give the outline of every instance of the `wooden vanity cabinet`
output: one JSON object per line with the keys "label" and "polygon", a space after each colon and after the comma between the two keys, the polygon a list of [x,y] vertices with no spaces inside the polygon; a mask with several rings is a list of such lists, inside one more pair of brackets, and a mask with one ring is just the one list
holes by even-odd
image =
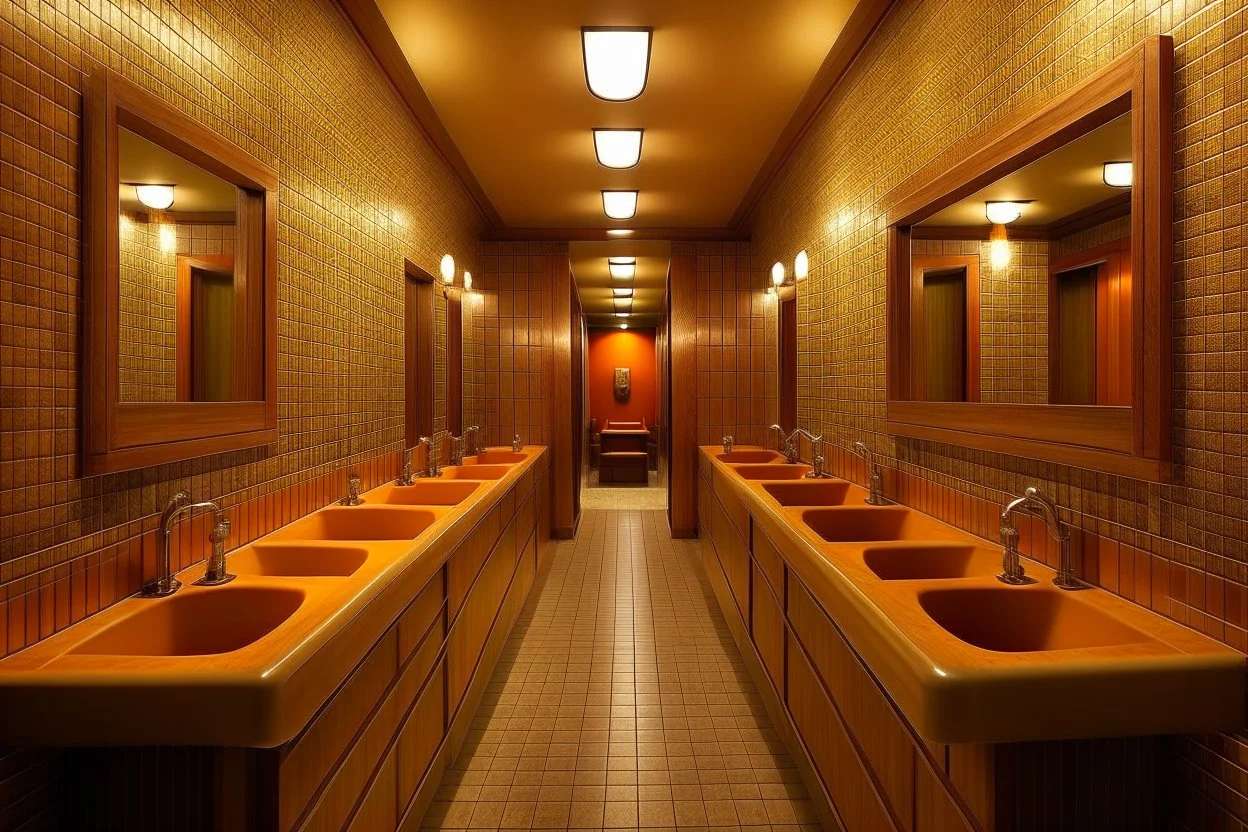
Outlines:
{"label": "wooden vanity cabinet", "polygon": [[499,656],[540,569],[549,555],[549,455],[542,455],[463,537],[423,586],[414,587],[410,600],[299,735],[275,749],[201,748],[84,749],[68,752],[66,766],[77,805],[68,809],[70,828],[124,828],[133,832],[385,832],[417,829],[444,771],[459,750]]}
{"label": "wooden vanity cabinet", "polygon": [[923,741],[815,596],[792,569],[783,549],[756,523],[734,484],[703,455],[700,466],[698,505],[702,561],[719,604],[775,726],[802,774],[824,827],[849,832],[1035,832],[1061,830],[1150,830],[1159,827],[1158,738],[1138,738],[992,744],[943,745]]}

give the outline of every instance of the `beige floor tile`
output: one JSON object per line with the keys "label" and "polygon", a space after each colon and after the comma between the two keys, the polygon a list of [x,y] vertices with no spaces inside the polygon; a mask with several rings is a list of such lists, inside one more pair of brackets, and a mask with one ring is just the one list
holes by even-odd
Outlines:
{"label": "beige floor tile", "polygon": [[655,500],[655,489],[594,488],[594,496],[621,511],[586,508],[577,540],[558,543],[549,572],[539,579],[497,665],[464,746],[446,773],[422,823],[422,829],[580,830],[643,829],[648,832],[682,829],[714,830],[819,828],[801,779],[772,727],[702,572],[697,541],[671,541],[663,511],[632,509],[630,501]]}

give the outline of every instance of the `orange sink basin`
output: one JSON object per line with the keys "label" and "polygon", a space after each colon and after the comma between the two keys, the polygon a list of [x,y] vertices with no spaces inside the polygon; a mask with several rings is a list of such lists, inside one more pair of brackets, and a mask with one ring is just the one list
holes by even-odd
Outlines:
{"label": "orange sink basin", "polygon": [[432,511],[396,506],[367,504],[358,506],[330,506],[280,530],[269,537],[272,541],[295,540],[410,540],[418,536],[436,520],[438,515]]}
{"label": "orange sink basin", "polygon": [[867,547],[863,551],[863,559],[868,568],[883,580],[937,580],[996,575],[1001,571],[1001,554],[973,545],[951,544],[911,545]]}
{"label": "orange sink basin", "polygon": [[440,479],[419,479],[409,486],[391,486],[377,497],[379,502],[391,505],[415,505],[454,506],[466,499],[482,486],[479,482],[465,481],[444,481]]}
{"label": "orange sink basin", "polygon": [[528,458],[526,454],[502,449],[487,449],[474,456],[464,457],[463,465],[478,465],[501,464],[513,465],[524,461]]}
{"label": "orange sink basin", "polygon": [[918,599],[921,607],[939,626],[967,644],[986,650],[1011,653],[1064,650],[1123,645],[1150,641],[1149,636],[1083,601],[1069,592],[1041,587],[1034,588],[1001,586],[988,588],[980,587],[930,589],[919,592]]}
{"label": "orange sink basin", "polygon": [[307,544],[261,543],[235,552],[228,557],[227,570],[237,575],[249,575],[271,577],[346,577],[354,574],[367,559],[369,553],[365,548],[356,546],[330,546]]}
{"label": "orange sink basin", "polygon": [[772,463],[768,464],[746,464],[734,465],[733,470],[745,480],[792,480],[801,478],[807,473],[812,470],[811,466],[802,464]]}
{"label": "orange sink basin", "polygon": [[800,479],[795,481],[773,482],[764,484],[762,488],[783,506],[834,506],[843,504],[848,496],[850,485],[848,481],[832,479]]}
{"label": "orange sink basin", "polygon": [[838,543],[870,542],[900,540],[938,540],[946,536],[940,532],[939,525],[920,514],[900,506],[851,506],[845,507],[814,508],[802,511],[802,521],[827,542]]}
{"label": "orange sink basin", "polygon": [[72,652],[78,654],[128,656],[195,656],[226,653],[241,649],[267,635],[287,620],[302,605],[305,595],[302,589],[281,587],[227,586],[222,587],[186,588],[167,598],[147,600],[150,605],[119,621],[78,645]]}
{"label": "orange sink basin", "polygon": [[717,454],[717,458],[726,463],[772,463],[784,461],[783,455],[773,451],[760,449],[743,449],[730,452]]}
{"label": "orange sink basin", "polygon": [[454,466],[447,467],[442,469],[443,478],[448,479],[488,481],[500,479],[512,470],[512,464],[473,464],[472,465]]}

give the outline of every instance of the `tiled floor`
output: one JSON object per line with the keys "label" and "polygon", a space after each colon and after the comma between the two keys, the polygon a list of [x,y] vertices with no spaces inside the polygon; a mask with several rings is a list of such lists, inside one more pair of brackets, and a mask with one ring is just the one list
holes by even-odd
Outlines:
{"label": "tiled floor", "polygon": [[502,656],[463,751],[448,772],[423,822],[427,829],[768,829],[782,831],[819,828],[797,770],[774,732],[699,566],[696,541],[671,541],[662,511],[585,511],[577,540],[559,544],[548,576],[536,588]]}
{"label": "tiled floor", "polygon": [[582,509],[654,509],[665,510],[667,506],[667,490],[665,486],[666,478],[660,479],[659,472],[649,471],[647,484],[613,484],[601,485],[598,481],[598,469],[588,468],[582,490]]}

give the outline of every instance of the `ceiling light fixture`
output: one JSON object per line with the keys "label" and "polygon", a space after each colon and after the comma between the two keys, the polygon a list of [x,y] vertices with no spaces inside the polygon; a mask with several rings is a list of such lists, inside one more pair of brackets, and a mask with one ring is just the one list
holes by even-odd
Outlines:
{"label": "ceiling light fixture", "polygon": [[168,210],[174,202],[174,185],[162,184],[134,184],[136,199],[145,206],[154,210]]}
{"label": "ceiling light fixture", "polygon": [[629,328],[628,323],[624,322],[626,323],[621,323],[619,328],[622,330],[626,330]]}
{"label": "ceiling light fixture", "polygon": [[596,157],[599,164],[612,169],[627,169],[636,166],[640,160],[644,130],[639,128],[593,128],[592,132]]}
{"label": "ceiling light fixture", "polygon": [[648,27],[582,27],[581,34],[584,65],[587,87],[595,97],[609,101],[629,101],[641,95],[647,85],[652,35],[652,29]]}
{"label": "ceiling light fixture", "polygon": [[634,233],[633,229],[610,229],[605,232],[611,236],[615,236],[619,237],[632,235]]}
{"label": "ceiling light fixture", "polygon": [[445,254],[441,259],[440,266],[440,272],[443,282],[448,285],[453,283],[455,271],[455,262],[453,257],[449,254]]}
{"label": "ceiling light fixture", "polygon": [[612,257],[608,259],[608,264],[610,276],[614,279],[623,280],[629,280],[635,278],[636,268],[636,257]]}
{"label": "ceiling light fixture", "polygon": [[628,220],[635,216],[637,208],[638,190],[601,190],[604,214],[609,218],[619,220]]}
{"label": "ceiling light fixture", "polygon": [[1018,201],[987,201],[985,205],[985,215],[989,222],[995,225],[1004,225],[1015,221],[1020,218],[1026,203]]}
{"label": "ceiling light fixture", "polygon": [[615,298],[629,298],[633,297],[633,288],[613,288],[612,291]]}
{"label": "ceiling light fixture", "polygon": [[1129,161],[1112,161],[1103,163],[1103,180],[1106,185],[1119,188],[1131,188],[1133,183],[1133,163]]}
{"label": "ceiling light fixture", "polygon": [[807,278],[809,274],[809,258],[806,251],[802,250],[796,256],[794,262],[794,276],[795,280],[803,280]]}
{"label": "ceiling light fixture", "polygon": [[625,318],[629,317],[629,312],[614,312],[615,316],[621,318]]}

